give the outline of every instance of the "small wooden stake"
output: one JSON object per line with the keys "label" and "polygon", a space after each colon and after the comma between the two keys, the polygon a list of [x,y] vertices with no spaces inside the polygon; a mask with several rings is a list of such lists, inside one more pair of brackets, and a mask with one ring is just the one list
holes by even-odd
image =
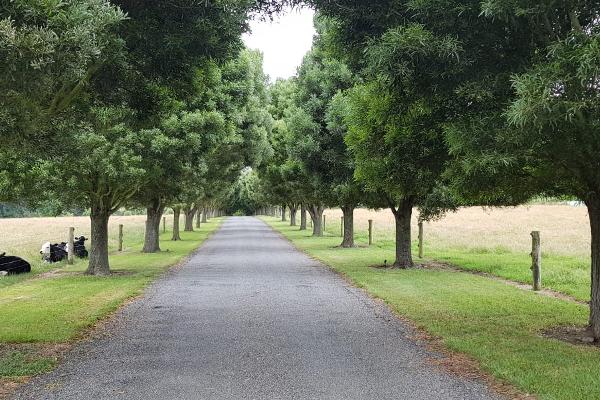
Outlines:
{"label": "small wooden stake", "polygon": [[68,252],[67,263],[71,265],[74,264],[74,232],[75,228],[74,227],[70,227],[68,232],[68,236],[67,251]]}
{"label": "small wooden stake", "polygon": [[119,224],[119,228],[118,245],[118,250],[120,253],[123,249],[123,224]]}
{"label": "small wooden stake", "polygon": [[369,227],[368,228],[368,240],[369,246],[372,245],[373,241],[373,220],[368,220]]}
{"label": "small wooden stake", "polygon": [[163,233],[166,232],[166,217],[163,217]]}
{"label": "small wooden stake", "polygon": [[423,258],[423,222],[419,222],[418,225],[419,230],[418,237],[419,242],[418,246],[418,256],[419,258]]}
{"label": "small wooden stake", "polygon": [[340,235],[342,238],[344,235],[344,217],[342,217],[344,216],[340,217],[341,222],[341,226]]}
{"label": "small wooden stake", "polygon": [[533,290],[536,291],[541,290],[541,249],[540,232],[538,231],[531,232],[532,240],[532,250],[531,254],[532,260],[532,265],[531,269],[533,274]]}

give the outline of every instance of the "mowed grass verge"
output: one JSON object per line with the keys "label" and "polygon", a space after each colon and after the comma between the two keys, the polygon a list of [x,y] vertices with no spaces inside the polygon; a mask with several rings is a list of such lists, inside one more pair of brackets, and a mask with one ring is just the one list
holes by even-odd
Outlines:
{"label": "mowed grass verge", "polygon": [[369,267],[381,264],[384,259],[393,260],[394,247],[384,248],[375,246],[350,249],[338,248],[340,237],[311,238],[309,233],[272,218],[263,219],[293,242],[297,247],[328,265],[374,296],[383,300],[400,315],[409,319],[418,327],[438,339],[450,351],[466,354],[478,362],[484,371],[501,380],[510,383],[523,392],[537,395],[540,399],[600,399],[600,375],[596,372],[600,361],[600,349],[586,346],[578,346],[543,337],[541,332],[557,326],[583,326],[587,323],[588,307],[572,302],[551,298],[513,287],[492,279],[467,273],[439,270],[420,269],[404,270],[386,270]]}
{"label": "mowed grass verge", "polygon": [[[446,262],[450,264],[469,271],[484,272],[506,279],[526,284],[532,285],[531,258],[528,253],[517,253],[501,249],[476,249],[454,248],[436,249],[428,249],[426,258]],[[542,287],[566,294],[580,301],[590,301],[590,260],[576,257],[542,253]]]}
{"label": "mowed grass verge", "polygon": [[[492,248],[477,248],[440,246],[430,240],[424,239],[424,260],[415,259],[416,263],[432,261],[443,262],[467,271],[488,273],[512,281],[532,285],[531,258],[529,253],[511,251],[502,247]],[[542,287],[571,296],[580,301],[590,301],[590,260],[580,257],[542,253]],[[394,240],[377,238],[372,246],[382,250],[383,258],[373,261],[383,264],[384,260],[393,261],[394,254],[389,252],[395,245]],[[368,234],[359,233],[354,237],[362,243],[368,243]],[[415,258],[418,253],[417,235],[413,235],[413,254]],[[327,234],[334,237],[339,228],[339,223],[337,228],[327,228]]]}
{"label": "mowed grass verge", "polygon": [[77,338],[90,327],[122,305],[129,299],[142,293],[145,287],[170,267],[181,261],[198,247],[221,223],[222,219],[213,219],[194,232],[181,232],[182,241],[170,242],[170,231],[161,235],[161,253],[151,254],[141,254],[142,243],[127,242],[126,251],[119,253],[114,252],[109,255],[113,274],[109,277],[95,277],[82,274],[88,264],[82,259],[72,266],[57,263],[58,271],[39,275],[0,289],[0,377],[16,377],[35,374],[52,368],[56,360],[54,356],[42,356],[45,351],[36,350],[71,341]]}

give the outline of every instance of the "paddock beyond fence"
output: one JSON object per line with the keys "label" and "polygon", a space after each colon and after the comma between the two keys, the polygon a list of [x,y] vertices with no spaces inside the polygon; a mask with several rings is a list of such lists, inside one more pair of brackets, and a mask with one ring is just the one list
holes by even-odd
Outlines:
{"label": "paddock beyond fence", "polygon": [[[15,218],[0,219],[0,252],[22,257],[35,264],[40,258],[40,246],[45,242],[57,243],[68,241],[69,227],[75,227],[74,235],[90,238],[90,220],[88,216],[74,217],[69,216],[65,217]],[[136,216],[112,216],[109,221],[109,251],[119,251],[119,225],[123,225],[123,235],[126,242],[143,242],[146,215]],[[167,215],[165,219],[167,230],[172,230],[173,222],[173,215]],[[181,224],[183,224],[183,216],[181,216]]]}
{"label": "paddock beyond fence", "polygon": [[[463,208],[455,213],[449,213],[438,221],[424,222],[423,227],[425,244],[432,244],[437,248],[453,248],[471,251],[486,250],[492,252],[516,252],[529,254],[531,250],[531,231],[540,231],[543,236],[543,253],[576,257],[588,259],[590,254],[590,230],[586,208],[567,205],[532,205],[506,208],[489,208],[475,207]],[[354,216],[355,234],[367,238],[368,232],[369,220],[373,220],[373,240],[375,244],[381,241],[393,241],[395,225],[391,211],[386,209],[378,210],[357,209]],[[340,228],[338,221],[343,213],[338,209],[328,209],[323,213],[327,216],[329,233],[338,233]],[[413,212],[412,231],[413,240],[418,239],[418,211]],[[423,251],[427,256],[427,245]]]}

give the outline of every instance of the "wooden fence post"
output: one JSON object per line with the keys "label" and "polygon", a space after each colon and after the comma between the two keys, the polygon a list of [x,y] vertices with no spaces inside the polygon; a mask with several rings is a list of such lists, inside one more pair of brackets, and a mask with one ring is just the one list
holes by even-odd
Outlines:
{"label": "wooden fence post", "polygon": [[533,290],[536,291],[541,290],[541,249],[540,232],[538,231],[531,232],[532,240],[532,250],[531,254],[532,260],[532,265],[531,269],[533,273]]}
{"label": "wooden fence post", "polygon": [[120,253],[123,249],[123,224],[119,224],[119,231],[118,242],[119,240],[118,246],[118,250]]}
{"label": "wooden fence post", "polygon": [[74,227],[70,227],[68,231],[68,235],[67,252],[68,252],[67,263],[71,265],[74,264],[74,232],[75,228]]}
{"label": "wooden fence post", "polygon": [[167,232],[166,231],[166,217],[163,217],[163,233]]}
{"label": "wooden fence post", "polygon": [[326,229],[326,217],[327,216],[323,215],[322,226],[322,232],[324,236]]}
{"label": "wooden fence post", "polygon": [[423,258],[423,234],[424,236],[423,227],[423,223],[422,221],[418,223],[418,227],[419,231],[418,236],[418,256],[419,258]]}
{"label": "wooden fence post", "polygon": [[340,217],[341,223],[340,236],[343,237],[344,237],[344,217],[342,217],[344,216]]}
{"label": "wooden fence post", "polygon": [[372,245],[373,241],[373,220],[369,219],[368,222],[369,227],[368,228],[368,240],[369,246]]}

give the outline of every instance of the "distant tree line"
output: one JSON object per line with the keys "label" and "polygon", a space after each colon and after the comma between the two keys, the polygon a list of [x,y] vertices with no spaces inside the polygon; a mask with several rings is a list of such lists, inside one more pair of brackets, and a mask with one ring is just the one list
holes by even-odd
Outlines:
{"label": "distant tree line", "polygon": [[22,204],[8,203],[0,203],[0,218],[11,218],[34,217],[54,217],[64,215],[68,215],[79,216],[86,215],[86,210],[82,208],[78,208],[64,209],[62,205],[58,202],[47,200],[38,203],[35,207],[28,207]]}

